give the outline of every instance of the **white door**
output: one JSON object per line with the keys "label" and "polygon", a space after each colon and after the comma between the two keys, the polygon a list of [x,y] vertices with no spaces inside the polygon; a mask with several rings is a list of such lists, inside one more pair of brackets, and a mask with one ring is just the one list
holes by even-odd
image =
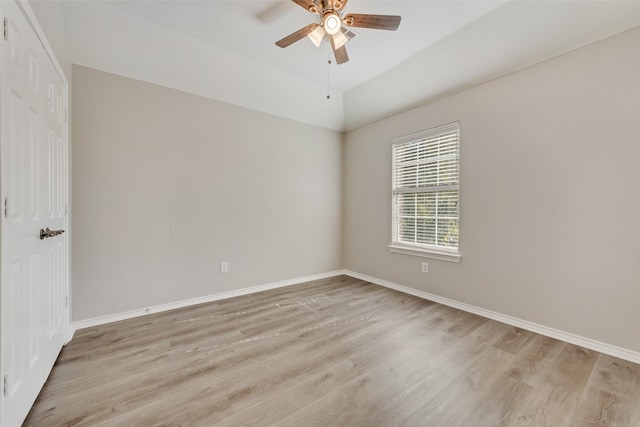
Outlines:
{"label": "white door", "polygon": [[67,230],[67,163],[66,86],[20,7],[12,1],[2,1],[0,5],[3,19],[2,59],[0,177],[2,209],[0,260],[0,299],[1,347],[0,358],[3,386],[0,425],[17,426],[22,423],[45,381],[65,341],[68,318],[67,302],[68,280],[68,232],[41,239],[41,230]]}

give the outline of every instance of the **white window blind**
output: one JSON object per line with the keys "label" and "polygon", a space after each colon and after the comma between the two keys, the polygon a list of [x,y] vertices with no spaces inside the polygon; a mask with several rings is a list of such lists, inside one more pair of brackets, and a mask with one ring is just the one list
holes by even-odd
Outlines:
{"label": "white window blind", "polygon": [[459,157],[460,135],[459,123],[457,122],[394,140],[393,148],[393,205],[392,246],[407,247],[414,249],[428,251],[458,252],[459,232]]}

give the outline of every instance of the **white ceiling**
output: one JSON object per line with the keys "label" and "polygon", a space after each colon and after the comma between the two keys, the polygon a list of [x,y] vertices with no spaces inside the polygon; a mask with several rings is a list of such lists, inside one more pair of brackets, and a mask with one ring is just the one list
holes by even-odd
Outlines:
{"label": "white ceiling", "polygon": [[[290,0],[267,0],[197,1],[184,0],[180,1],[129,1],[112,3],[117,7],[140,18],[158,23],[224,49],[258,61],[321,85],[327,84],[328,57],[333,59],[330,46],[327,40],[318,48],[305,38],[285,49],[276,46],[274,42],[312,22],[319,22],[319,16],[311,14]],[[346,46],[353,60],[330,69],[330,86],[336,90],[345,91],[375,76],[496,8],[503,1],[375,1],[353,0],[346,5],[346,12],[399,15],[403,18],[399,29],[395,32],[366,29],[356,29],[359,34]]]}
{"label": "white ceiling", "polygon": [[633,27],[640,25],[640,1],[510,1],[350,0],[346,12],[402,15],[402,22],[396,32],[357,28],[358,35],[346,45],[351,60],[343,65],[327,64],[332,52],[326,41],[318,48],[305,38],[283,50],[275,45],[275,41],[318,19],[290,0],[203,0],[85,1],[63,1],[71,59],[75,63],[171,87],[330,129],[348,130],[438,97],[542,61]]}

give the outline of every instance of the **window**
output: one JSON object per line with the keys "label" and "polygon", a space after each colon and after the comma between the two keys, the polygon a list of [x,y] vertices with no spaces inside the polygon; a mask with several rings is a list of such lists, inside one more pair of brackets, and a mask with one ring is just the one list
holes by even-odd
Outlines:
{"label": "window", "polygon": [[393,148],[392,237],[391,251],[458,262],[460,260],[459,247],[459,159],[460,134],[459,122],[446,125],[394,140]]}

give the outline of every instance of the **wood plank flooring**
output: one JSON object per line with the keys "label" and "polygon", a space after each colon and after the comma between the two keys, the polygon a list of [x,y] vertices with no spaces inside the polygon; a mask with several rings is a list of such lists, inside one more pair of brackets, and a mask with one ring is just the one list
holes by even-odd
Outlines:
{"label": "wood plank flooring", "polygon": [[25,422],[25,426],[370,426],[640,426],[640,365],[631,363],[349,277],[342,276],[80,330],[63,350],[47,382]]}

